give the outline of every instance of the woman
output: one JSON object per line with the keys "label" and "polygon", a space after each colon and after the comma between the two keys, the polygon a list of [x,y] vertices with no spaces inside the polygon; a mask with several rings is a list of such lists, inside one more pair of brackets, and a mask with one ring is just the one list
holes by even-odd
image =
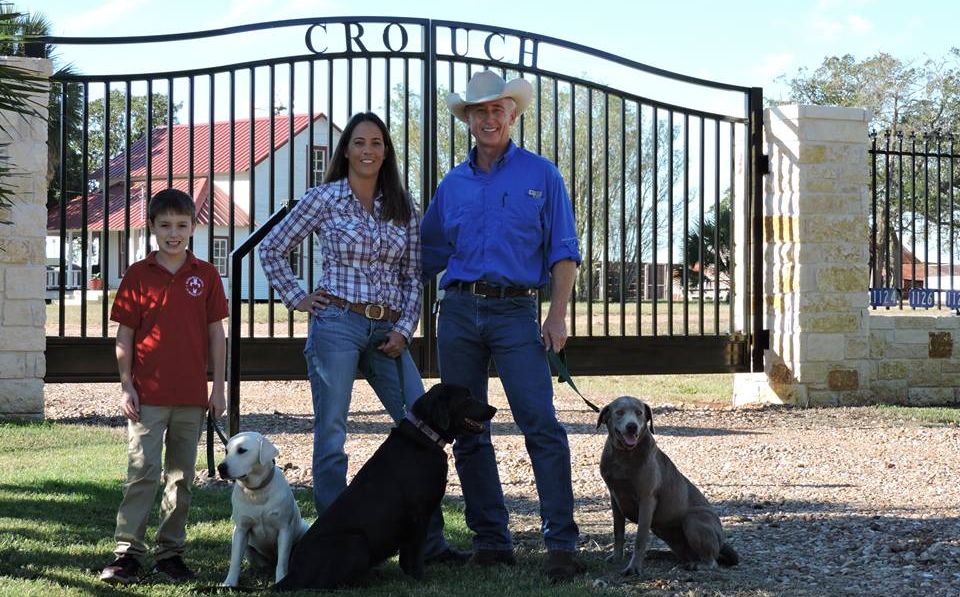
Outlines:
{"label": "woman", "polygon": [[[311,314],[304,353],[311,385],[314,416],[313,489],[317,514],[323,512],[346,487],[347,457],[344,451],[348,413],[354,379],[358,366],[395,422],[404,417],[404,408],[424,393],[421,377],[408,351],[409,343],[420,317],[422,298],[419,219],[401,183],[394,146],[383,121],[372,112],[356,114],[343,130],[323,184],[308,190],[293,209],[264,239],[258,251],[266,276],[287,307]],[[288,253],[312,234],[316,233],[323,261],[316,290],[308,294],[299,284],[289,264]]]}

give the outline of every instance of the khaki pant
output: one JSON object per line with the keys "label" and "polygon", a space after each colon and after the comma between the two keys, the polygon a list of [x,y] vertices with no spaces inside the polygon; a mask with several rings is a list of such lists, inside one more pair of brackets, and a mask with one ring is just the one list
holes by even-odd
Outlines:
{"label": "khaki pant", "polygon": [[182,554],[186,535],[185,529],[191,498],[198,446],[206,411],[203,407],[168,407],[140,405],[140,422],[128,421],[128,472],[118,513],[115,537],[117,544],[115,555],[131,555],[142,562],[147,552],[144,536],[147,524],[161,480],[163,485],[159,524],[156,536],[155,560],[159,560]]}

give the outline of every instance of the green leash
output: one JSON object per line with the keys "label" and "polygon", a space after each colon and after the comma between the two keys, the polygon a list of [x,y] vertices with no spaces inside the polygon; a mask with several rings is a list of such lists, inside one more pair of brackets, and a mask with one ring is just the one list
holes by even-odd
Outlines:
{"label": "green leash", "polygon": [[566,361],[565,351],[562,348],[559,352],[555,352],[552,348],[547,353],[549,363],[558,376],[558,383],[567,383],[595,413],[601,410],[594,404],[584,397],[575,384],[570,374]]}

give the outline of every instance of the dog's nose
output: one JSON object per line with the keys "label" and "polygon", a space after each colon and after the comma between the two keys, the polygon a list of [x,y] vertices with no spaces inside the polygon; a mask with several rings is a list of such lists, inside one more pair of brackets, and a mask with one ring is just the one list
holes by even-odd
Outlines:
{"label": "dog's nose", "polygon": [[220,463],[217,467],[217,471],[221,478],[227,478],[228,476],[228,470],[226,464],[227,463]]}
{"label": "dog's nose", "polygon": [[626,432],[630,434],[636,434],[638,430],[638,425],[634,422],[629,422],[625,427]]}

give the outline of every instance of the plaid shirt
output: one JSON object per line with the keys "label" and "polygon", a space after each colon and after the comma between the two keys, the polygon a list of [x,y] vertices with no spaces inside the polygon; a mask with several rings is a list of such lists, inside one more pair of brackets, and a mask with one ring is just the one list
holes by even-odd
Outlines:
{"label": "plaid shirt", "polygon": [[375,197],[373,215],[367,213],[353,196],[346,178],[309,189],[293,209],[264,239],[259,248],[259,256],[266,276],[286,306],[291,310],[308,295],[297,281],[286,256],[311,233],[317,233],[322,259],[322,266],[316,288],[352,303],[374,303],[387,305],[402,315],[392,328],[410,340],[419,320],[422,302],[420,225],[415,209],[405,228],[379,218],[382,211],[382,196]]}

